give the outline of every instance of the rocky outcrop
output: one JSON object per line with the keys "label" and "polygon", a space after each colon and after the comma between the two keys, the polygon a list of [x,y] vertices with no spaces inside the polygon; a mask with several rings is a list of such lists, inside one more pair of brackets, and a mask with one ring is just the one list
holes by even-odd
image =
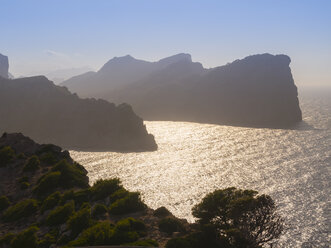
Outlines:
{"label": "rocky outcrop", "polygon": [[[291,61],[287,55],[279,55],[263,54],[250,56],[233,62],[226,65],[210,69],[204,69],[200,63],[193,63],[189,55],[181,54],[155,62],[158,66],[157,70],[134,82],[122,83],[116,88],[110,89],[109,85],[113,84],[111,80],[106,83],[107,87],[102,87],[90,78],[85,80],[84,84],[92,85],[99,91],[98,96],[116,102],[127,102],[133,106],[136,112],[145,119],[151,120],[188,121],[197,122],[244,126],[286,128],[291,126],[302,120],[301,111],[299,105],[297,89],[294,82],[289,65]],[[76,92],[80,93],[79,79],[75,82]],[[86,90],[83,95],[89,95]],[[126,72],[134,74],[132,70]]]}
{"label": "rocky outcrop", "polygon": [[8,78],[8,70],[9,68],[8,57],[1,54],[0,55],[0,77],[7,78]]}
{"label": "rocky outcrop", "polygon": [[41,143],[53,143],[69,149],[92,150],[144,151],[147,150],[155,150],[157,147],[153,136],[148,134],[142,119],[135,114],[130,106],[126,104],[122,104],[117,106],[104,100],[88,99],[81,99],[76,95],[71,93],[64,87],[56,86],[45,77],[41,76],[17,79],[12,80],[0,78],[0,132],[21,132],[36,140]]}

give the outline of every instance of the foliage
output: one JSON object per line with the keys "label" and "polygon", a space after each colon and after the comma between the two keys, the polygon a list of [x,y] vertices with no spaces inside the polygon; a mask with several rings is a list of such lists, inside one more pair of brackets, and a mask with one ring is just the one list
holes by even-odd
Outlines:
{"label": "foliage", "polygon": [[115,202],[116,200],[124,198],[128,195],[129,191],[125,190],[127,189],[121,188],[119,189],[109,196],[111,197],[109,198],[111,203]]}
{"label": "foliage", "polygon": [[26,182],[21,182],[20,185],[20,189],[23,190],[24,190],[30,187],[30,183]]}
{"label": "foliage", "polygon": [[70,217],[67,223],[69,228],[70,228],[72,237],[76,237],[81,231],[87,228],[91,225],[91,209],[87,207],[84,208],[80,210]]}
{"label": "foliage", "polygon": [[190,248],[192,247],[190,243],[187,239],[183,238],[172,238],[174,239],[170,239],[167,243],[165,247],[168,248]]}
{"label": "foliage", "polygon": [[55,172],[51,172],[46,174],[39,179],[38,182],[37,186],[33,190],[35,194],[39,197],[42,197],[51,193],[57,188],[58,188],[60,184],[61,172],[57,171]]}
{"label": "foliage", "polygon": [[59,183],[60,183],[61,187],[66,189],[69,188],[74,187],[87,188],[89,187],[88,182],[88,178],[86,175],[87,173],[84,168],[83,168],[79,165],[75,163],[73,164],[68,163],[66,160],[63,160],[59,162],[52,168],[52,171],[57,171],[61,172],[61,175]]}
{"label": "foliage", "polygon": [[110,222],[101,222],[83,231],[79,237],[75,240],[69,243],[68,245],[71,246],[81,246],[96,245],[94,246],[101,245],[105,245],[110,244],[110,240],[113,234],[114,230],[113,231],[114,227]]}
{"label": "foliage", "polygon": [[6,247],[10,245],[11,241],[15,238],[15,234],[9,232],[9,233],[6,234],[0,238],[0,247]]}
{"label": "foliage", "polygon": [[258,195],[256,191],[248,190],[242,190],[234,188],[228,188],[221,190],[217,190],[207,195],[198,205],[194,206],[192,213],[194,217],[198,218],[198,221],[202,226],[210,224],[219,234],[218,238],[224,242],[225,239],[229,246],[238,247],[244,246],[255,247],[259,247],[272,241],[280,236],[283,226],[281,217],[275,212],[276,208],[272,199],[266,195]]}
{"label": "foliage", "polygon": [[166,208],[163,206],[161,207],[160,207],[155,210],[154,211],[153,215],[160,218],[165,217],[171,215],[170,211]]}
{"label": "foliage", "polygon": [[1,196],[0,197],[0,211],[2,211],[8,208],[11,203],[10,202],[7,196],[3,195]]}
{"label": "foliage", "polygon": [[76,205],[78,205],[78,206],[82,204],[88,200],[90,195],[90,190],[88,189],[84,189],[82,190],[81,190],[74,192],[73,197],[74,200]]}
{"label": "foliage", "polygon": [[36,248],[38,245],[36,233],[39,229],[37,227],[33,226],[30,227],[20,233],[12,240],[11,245],[12,248],[21,248],[23,247]]}
{"label": "foliage", "polygon": [[184,225],[177,219],[168,217],[167,218],[161,219],[158,224],[159,230],[166,233],[170,235],[171,234],[174,232],[181,232],[185,231]]}
{"label": "foliage", "polygon": [[103,216],[106,212],[107,214],[107,207],[103,204],[96,204],[93,208],[92,212],[92,216],[95,218],[96,218]]}
{"label": "foliage", "polygon": [[115,229],[117,230],[129,232],[136,231],[139,235],[140,236],[145,236],[146,234],[146,227],[144,223],[142,221],[134,219],[134,218],[131,217],[120,220],[121,221],[117,222]]}
{"label": "foliage", "polygon": [[96,181],[92,187],[90,188],[92,200],[101,200],[111,195],[118,190],[122,188],[121,184],[120,186],[120,180],[117,178],[113,178],[115,179],[109,179],[103,180],[103,179]]}
{"label": "foliage", "polygon": [[43,202],[41,207],[41,211],[43,212],[49,209],[55,208],[54,207],[58,204],[61,197],[61,195],[59,191],[57,191],[53,193],[46,198]]}
{"label": "foliage", "polygon": [[4,167],[11,162],[14,158],[15,157],[15,153],[13,149],[9,146],[4,146],[6,147],[0,148],[0,167]]}
{"label": "foliage", "polygon": [[40,157],[40,160],[43,162],[48,164],[51,165],[57,162],[56,156],[55,156],[53,152],[45,152],[47,153],[43,153]]}
{"label": "foliage", "polygon": [[40,162],[39,158],[35,155],[34,155],[27,159],[27,160],[23,168],[23,172],[34,172],[40,168]]}
{"label": "foliage", "polygon": [[67,203],[63,206],[59,206],[50,212],[46,220],[46,223],[51,226],[55,225],[59,225],[66,222],[69,218],[74,212],[75,207],[73,201]]}
{"label": "foliage", "polygon": [[3,219],[4,221],[9,222],[15,221],[22,218],[30,216],[35,213],[38,209],[38,204],[36,200],[34,199],[25,199],[27,200],[23,200],[14,205],[10,207],[5,211],[3,215]]}
{"label": "foliage", "polygon": [[137,192],[129,192],[127,196],[114,202],[110,207],[109,212],[116,215],[122,214],[126,214],[134,212],[143,211],[146,207],[146,205],[142,202],[140,198],[140,194]]}
{"label": "foliage", "polygon": [[46,233],[40,241],[39,240],[38,248],[48,248],[53,244],[55,244],[57,240],[55,236],[53,234],[49,233],[47,233],[47,235]]}
{"label": "foliage", "polygon": [[146,240],[140,240],[130,243],[126,244],[129,246],[137,246],[152,247],[159,247],[158,241],[157,243],[155,240],[148,239]]}

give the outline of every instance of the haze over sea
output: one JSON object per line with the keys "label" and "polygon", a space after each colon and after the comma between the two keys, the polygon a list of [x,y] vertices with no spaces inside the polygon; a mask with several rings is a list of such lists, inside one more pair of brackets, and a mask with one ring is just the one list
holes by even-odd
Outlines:
{"label": "haze over sea", "polygon": [[156,152],[131,153],[70,151],[73,158],[84,166],[88,170],[91,184],[97,179],[104,178],[119,177],[127,189],[139,191],[147,204],[153,208],[165,206],[179,217],[194,221],[191,212],[192,206],[199,202],[206,194],[216,189],[231,187],[253,189],[272,196],[287,224],[287,229],[282,236],[280,243],[282,247],[329,247],[330,241],[330,194],[331,134],[331,101],[330,94],[306,92],[300,96],[300,103],[303,114],[303,122],[297,128],[292,130],[249,128],[194,123],[174,122],[145,122],[149,132],[154,134],[159,147]]}

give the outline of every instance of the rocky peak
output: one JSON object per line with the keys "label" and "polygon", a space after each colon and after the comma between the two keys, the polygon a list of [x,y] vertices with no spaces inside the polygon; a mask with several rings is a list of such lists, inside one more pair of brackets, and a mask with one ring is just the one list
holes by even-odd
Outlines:
{"label": "rocky peak", "polygon": [[9,66],[8,57],[1,54],[0,55],[0,76],[6,78],[8,78],[8,72]]}

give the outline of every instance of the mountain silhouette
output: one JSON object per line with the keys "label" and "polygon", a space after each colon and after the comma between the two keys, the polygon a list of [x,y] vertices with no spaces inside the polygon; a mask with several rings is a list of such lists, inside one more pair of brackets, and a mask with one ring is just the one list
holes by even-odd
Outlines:
{"label": "mountain silhouette", "polygon": [[56,86],[44,76],[38,76],[11,80],[0,77],[0,132],[21,132],[30,137],[42,143],[53,143],[62,146],[67,149],[71,148],[85,150],[105,150],[134,151],[155,150],[157,147],[153,136],[148,134],[141,118],[136,115],[128,104],[122,104],[117,106],[104,100],[88,99],[81,99],[75,94],[70,93],[65,87]]}
{"label": "mountain silhouette", "polygon": [[126,102],[132,105],[135,111],[145,119],[152,120],[186,121],[244,126],[269,127],[281,128],[290,126],[302,120],[301,111],[299,105],[297,89],[294,82],[289,65],[291,61],[289,57],[285,55],[262,54],[249,56],[243,59],[235,61],[226,65],[206,70],[200,63],[192,62],[190,54],[180,54],[155,62],[148,62],[135,59],[130,56],[115,58],[109,61],[97,72],[92,72],[69,79],[62,84],[80,95],[97,97],[109,100],[117,103]]}
{"label": "mountain silhouette", "polygon": [[9,66],[8,57],[1,54],[0,55],[0,77],[7,78],[9,77],[9,71],[8,73]]}

